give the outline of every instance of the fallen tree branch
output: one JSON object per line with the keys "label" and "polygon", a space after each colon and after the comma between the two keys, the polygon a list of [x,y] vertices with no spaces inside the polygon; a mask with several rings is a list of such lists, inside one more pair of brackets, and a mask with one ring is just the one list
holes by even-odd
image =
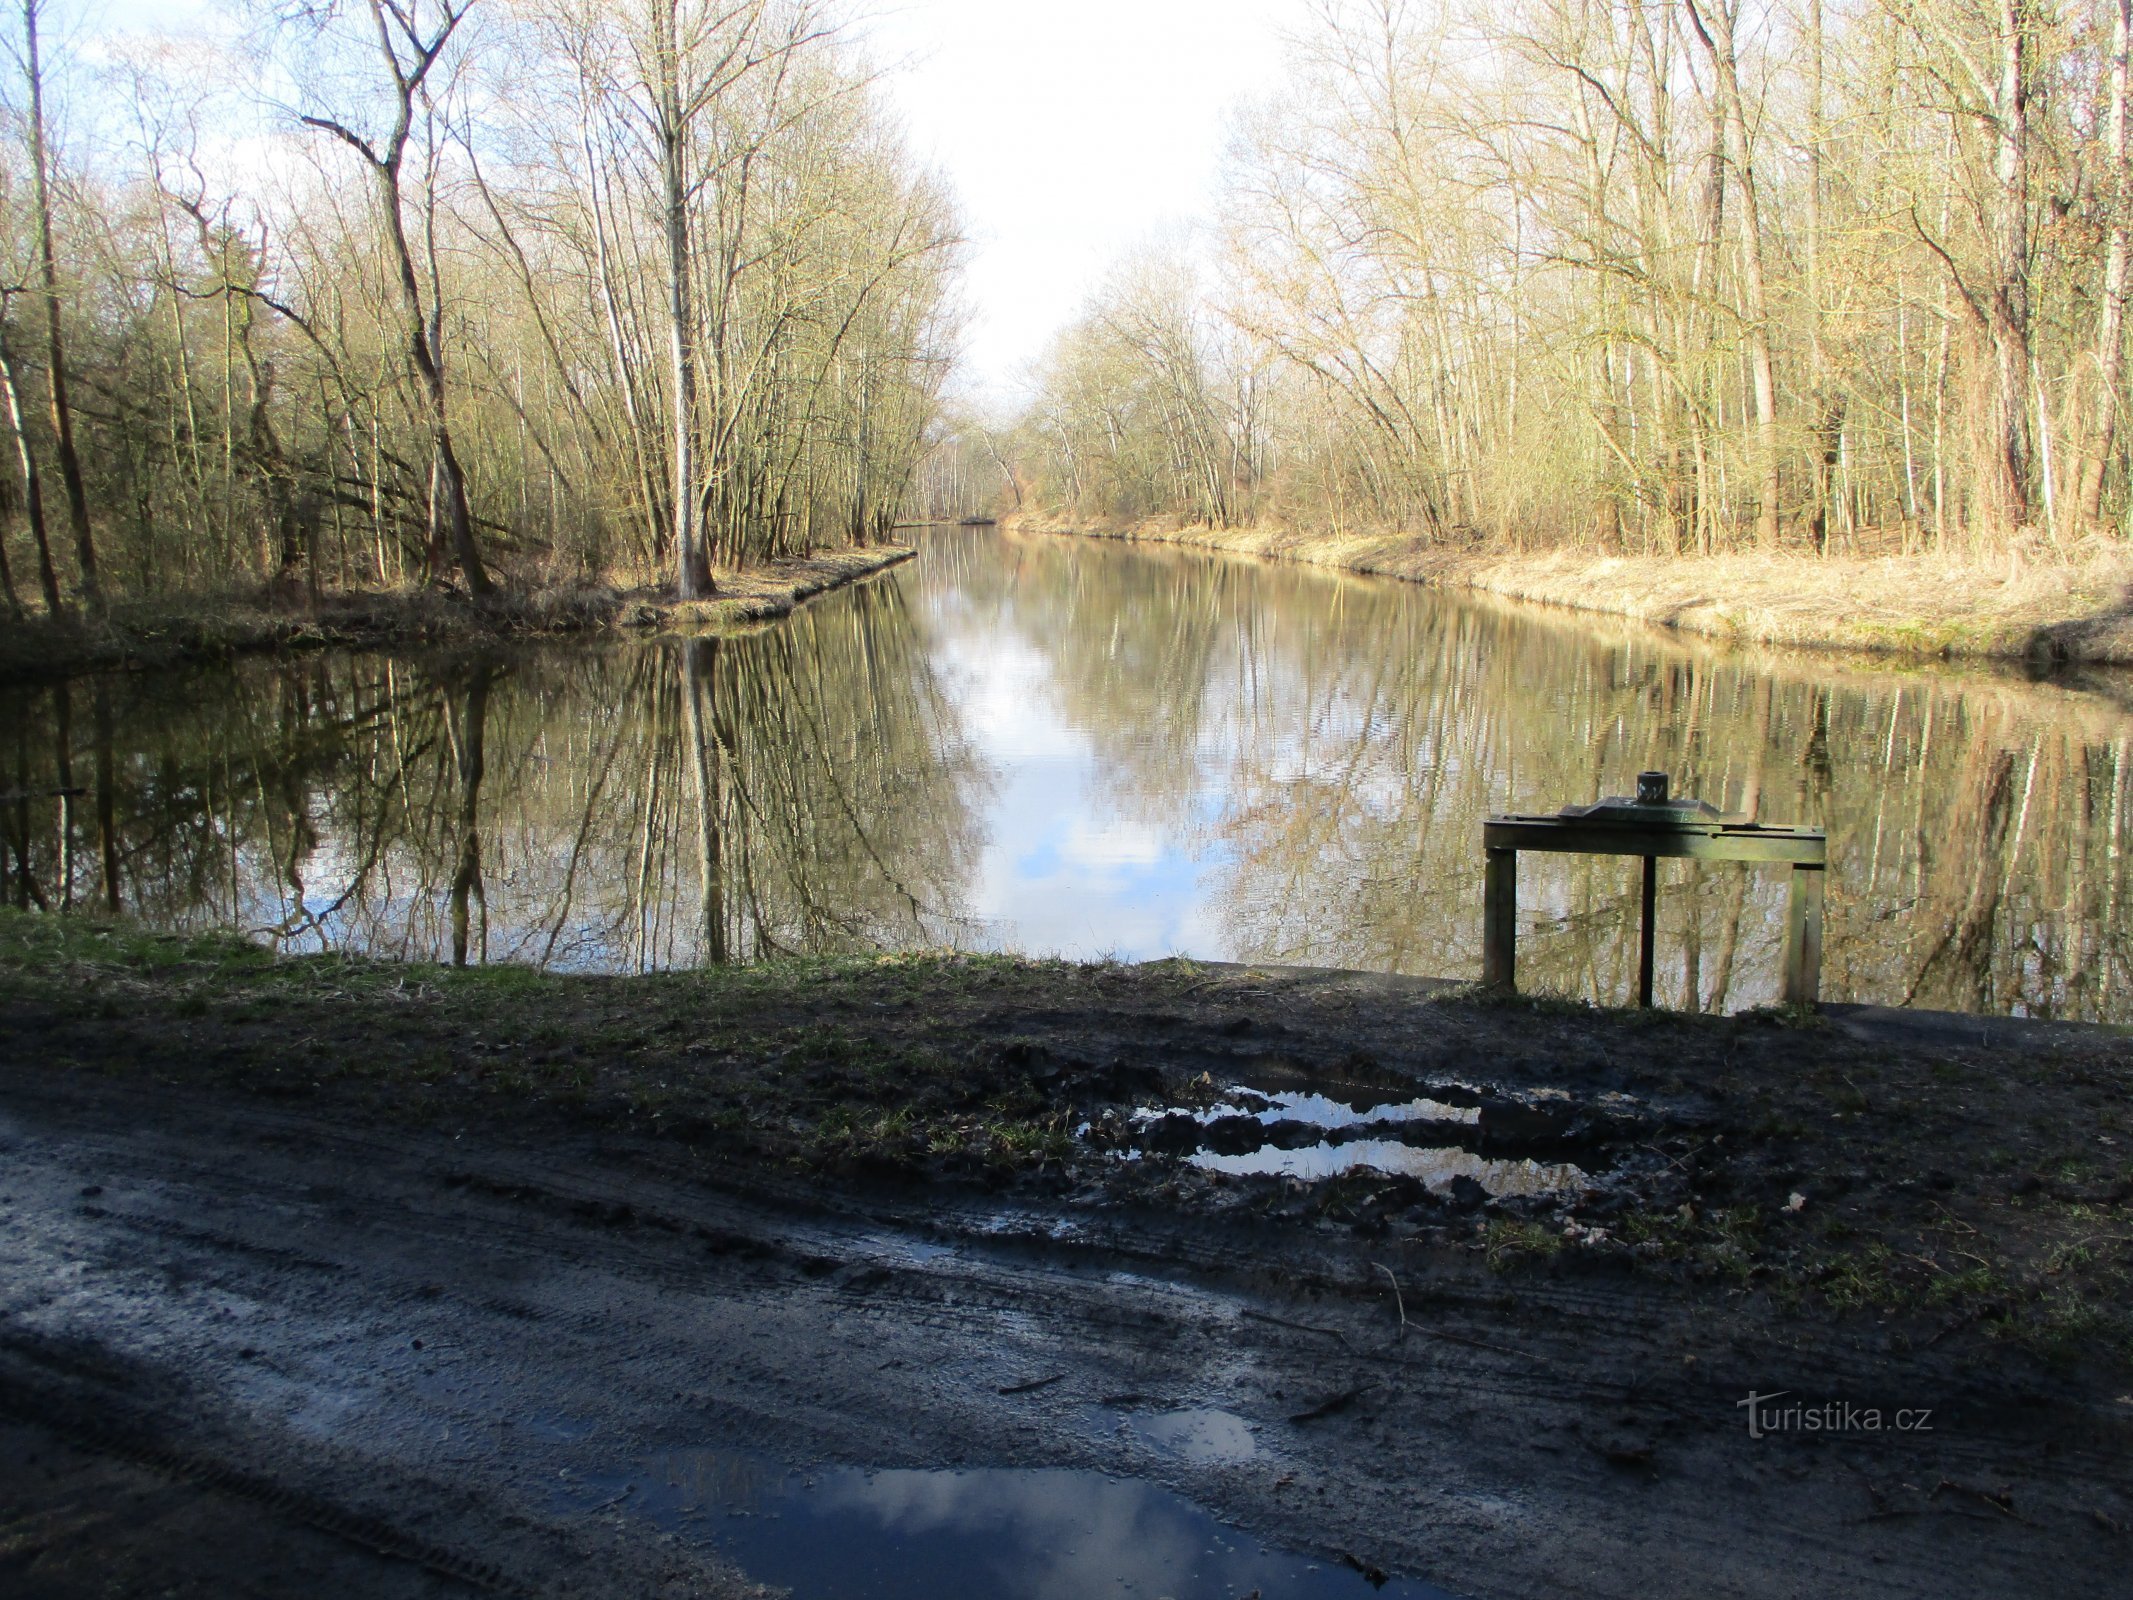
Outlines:
{"label": "fallen tree branch", "polygon": [[1244,1319],[1333,1338],[1347,1348],[1351,1348],[1345,1334],[1336,1328],[1305,1324],[1254,1310],[1245,1310],[1241,1314]]}
{"label": "fallen tree branch", "polygon": [[1377,1387],[1376,1383],[1367,1383],[1346,1390],[1332,1396],[1314,1406],[1288,1416],[1287,1420],[1293,1424],[1308,1423],[1345,1410],[1364,1394]]}
{"label": "fallen tree branch", "polygon": [[1043,1389],[1064,1380],[1069,1375],[1063,1371],[1049,1376],[998,1388],[996,1392],[1004,1396],[1025,1394]]}

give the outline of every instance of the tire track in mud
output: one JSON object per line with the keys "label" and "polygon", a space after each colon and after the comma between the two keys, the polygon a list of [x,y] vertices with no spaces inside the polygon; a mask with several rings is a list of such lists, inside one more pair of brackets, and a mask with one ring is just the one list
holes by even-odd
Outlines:
{"label": "tire track in mud", "polygon": [[[1234,1320],[1177,1313],[1200,1298],[1176,1287],[1139,1280],[1101,1283],[1095,1302],[1078,1283],[1073,1294],[1059,1294],[1054,1274],[1022,1261],[1003,1267],[937,1256],[930,1268],[889,1272],[890,1295],[875,1291],[854,1308],[842,1285],[817,1283],[810,1289],[805,1263],[830,1259],[812,1252],[835,1241],[803,1223],[783,1249],[760,1252],[779,1267],[798,1260],[803,1270],[737,1283],[729,1274],[719,1286],[723,1298],[752,1301],[765,1308],[799,1294],[841,1301],[861,1319],[907,1341],[936,1334],[968,1343],[981,1334],[991,1337],[993,1360],[1002,1360],[999,1322],[1005,1314],[1026,1312],[1033,1297],[1046,1297],[1043,1322],[1016,1345],[1051,1353],[1072,1344],[1109,1346],[1123,1325],[1146,1330],[1196,1322],[1203,1347]],[[474,1214],[425,1215],[414,1229],[434,1249],[450,1234],[485,1241],[487,1249],[553,1253],[558,1239],[486,1205]],[[617,1218],[611,1209],[585,1227],[586,1215],[576,1199],[565,1209],[570,1233],[591,1237],[613,1267],[625,1264],[634,1277],[650,1266],[664,1293],[699,1288],[702,1270],[692,1262],[677,1268],[662,1251],[616,1250],[609,1235]],[[753,1386],[775,1396],[783,1416],[765,1415],[759,1420],[792,1422],[794,1409],[841,1411],[843,1395],[799,1397],[773,1361],[750,1371],[730,1372],[723,1388]],[[567,1315],[543,1334],[570,1346],[589,1345],[612,1334],[615,1309],[595,1315]],[[1141,1372],[1091,1386],[1098,1392],[1116,1392],[1132,1383],[1189,1396],[1204,1383],[1196,1374],[1164,1368],[1152,1386]],[[979,1418],[939,1430],[948,1449],[965,1452],[981,1447],[1000,1425],[998,1419]],[[935,1384],[980,1389],[998,1373],[975,1371],[989,1353],[981,1348],[975,1356],[966,1351]],[[884,1258],[875,1241],[849,1240],[845,1258]],[[195,1180],[190,1162],[179,1162],[155,1175],[166,1182]],[[397,1213],[365,1219],[371,1232],[402,1225]],[[255,1253],[243,1252],[246,1274],[272,1275]],[[272,1191],[256,1172],[251,1179],[281,1202],[293,1198],[293,1190]],[[715,1208],[729,1236],[736,1219],[732,1206]],[[394,1299],[410,1305],[408,1276],[403,1273]],[[660,1245],[671,1246],[681,1230],[660,1227]],[[559,1321],[551,1309],[535,1308],[551,1325]],[[467,1414],[462,1406],[439,1408],[457,1418]],[[186,1243],[200,1247],[202,1230],[193,1230]],[[1116,1303],[1122,1295],[1137,1303],[1124,1309]],[[642,1185],[631,1184],[628,1191],[641,1197]],[[914,1397],[922,1412],[927,1396]],[[901,1247],[891,1239],[889,1257]]]}
{"label": "tire track in mud", "polygon": [[18,1382],[0,1384],[0,1417],[32,1424],[91,1454],[125,1461],[167,1479],[243,1500],[258,1510],[322,1532],[372,1554],[407,1563],[481,1593],[535,1600],[541,1591],[508,1576],[494,1564],[468,1557],[412,1534],[380,1518],[359,1513],[202,1454],[158,1442],[154,1428],[142,1423],[129,1428],[103,1403],[95,1415]]}
{"label": "tire track in mud", "polygon": [[[956,1251],[1000,1271],[1019,1258],[1043,1276],[1069,1269],[1154,1266],[1173,1277],[1181,1265],[1200,1278],[1236,1278],[1236,1288],[1269,1287],[1376,1298],[1383,1288],[1360,1261],[1340,1275],[1308,1266],[1296,1255],[1269,1260],[1263,1237],[1232,1240],[1219,1231],[1167,1231],[1158,1216],[1136,1215],[1134,1228],[1075,1214],[1024,1212],[927,1198],[920,1216],[899,1205],[838,1195],[768,1177],[689,1173],[689,1187],[642,1177],[614,1178],[581,1172],[563,1181],[550,1169],[491,1153],[484,1173],[423,1162],[410,1177],[419,1188],[422,1173],[440,1177],[444,1187],[472,1187],[567,1223],[608,1228],[615,1249],[635,1225],[670,1234],[693,1233],[708,1244],[804,1262],[811,1254],[799,1241],[815,1238],[814,1256],[850,1245],[854,1224],[870,1224],[906,1232],[906,1243],[948,1237]],[[408,1166],[410,1137],[365,1137],[284,1112],[247,1108],[240,1126],[285,1139],[337,1145],[343,1159],[371,1153],[395,1166]],[[1522,1283],[1519,1298],[1588,1319],[1623,1309],[1622,1295],[1568,1285]],[[508,1212],[492,1216],[490,1224],[513,1229],[538,1253],[553,1243],[546,1224],[520,1223]],[[1440,1285],[1429,1291],[1438,1300],[1482,1310],[1484,1301],[1508,1298],[1499,1286],[1484,1286],[1467,1295]],[[309,1182],[284,1188],[278,1200],[293,1210],[317,1210],[322,1203]],[[179,1157],[171,1176],[192,1175],[203,1194],[212,1194],[223,1178]],[[141,1148],[129,1139],[111,1151],[138,1162]],[[246,1181],[263,1190],[268,1181],[255,1172]],[[723,1211],[707,1198],[730,1202]]]}
{"label": "tire track in mud", "polygon": [[[374,1407],[407,1419],[366,1439],[387,1470],[427,1475],[471,1451],[459,1470],[539,1525],[584,1521],[537,1490],[542,1470],[715,1436],[861,1460],[1005,1458],[1153,1475],[1294,1544],[1367,1549],[1379,1563],[1451,1579],[1476,1572],[1503,1594],[1765,1592],[1775,1538],[1653,1498],[1674,1478],[1721,1492],[1717,1435],[1735,1420],[1649,1378],[1676,1357],[1681,1301],[1620,1280],[1521,1279],[1515,1300],[1482,1270],[1432,1273],[1387,1242],[1354,1244],[1308,1233],[1292,1243],[1167,1218],[828,1191],[727,1173],[708,1189],[668,1159],[613,1145],[546,1151],[330,1127],[297,1113],[174,1103],[164,1131],[107,1126],[48,1096],[41,1114],[9,1131],[12,1156],[56,1198],[96,1185],[105,1192],[50,1213],[111,1279],[138,1331],[186,1314],[184,1285],[207,1284],[265,1307],[275,1330],[204,1324],[195,1393],[174,1389],[156,1417],[203,1458],[216,1404],[251,1395],[238,1342],[257,1336],[283,1364],[274,1401],[349,1367]],[[1754,1481],[1734,1496],[1785,1525],[1787,1556],[1829,1593],[1945,1593],[1898,1522],[1869,1524],[1908,1550],[1909,1572],[1875,1572],[1850,1513],[1784,1518],[1785,1467],[1731,1468]],[[1104,1439],[1086,1413],[1124,1392],[1228,1409],[1262,1424],[1257,1463],[1189,1467]],[[1732,1380],[1787,1371],[1787,1340],[1743,1311],[1692,1327],[1716,1408]],[[2037,1441],[2017,1420],[1938,1441],[1933,1468],[1960,1477],[1998,1469]],[[2072,1439],[2058,1457],[2029,1462],[2019,1504],[2056,1483],[2127,1484],[2124,1453]],[[500,1419],[534,1399],[612,1423],[612,1440],[502,1443]],[[2018,1593],[2037,1571],[2035,1544],[1965,1551],[1962,1572],[1974,1591]],[[1680,1581],[1611,1586],[1592,1565],[1660,1540],[1672,1547]],[[1815,1353],[1824,1383],[1887,1381],[1887,1356],[1866,1349]],[[1910,1459],[1869,1442],[1807,1472],[1892,1476]],[[1307,1424],[1285,1420],[1362,1381],[1378,1385],[1354,1406]],[[90,1365],[76,1379],[101,1404],[128,1405],[125,1388]],[[1411,1328],[1402,1342],[1376,1258],[1398,1271]],[[1615,1453],[1588,1425],[1627,1412],[1633,1437]],[[1019,1397],[997,1389],[1065,1368],[1069,1380]],[[1902,1515],[1947,1529],[1954,1495]],[[1637,1455],[1654,1438],[1667,1478]]]}
{"label": "tire track in mud", "polygon": [[[1322,1369],[1332,1358],[1318,1335],[1243,1328],[1244,1297],[1145,1281],[1106,1284],[1100,1299],[1076,1275],[1125,1256],[1210,1275],[1264,1278],[1279,1270],[1244,1246],[1193,1238],[1155,1244],[1147,1235],[1123,1235],[1138,1247],[1128,1250],[1115,1238],[1001,1234],[999,1210],[932,1213],[930,1233],[962,1235],[949,1263],[916,1267],[900,1262],[895,1241],[879,1252],[853,1250],[849,1233],[776,1221],[729,1203],[707,1218],[701,1195],[686,1215],[663,1185],[642,1180],[543,1181],[505,1160],[481,1176],[459,1168],[442,1174],[441,1188],[470,1190],[505,1204],[459,1217],[432,1211],[399,1235],[435,1247],[452,1238],[493,1255],[513,1248],[528,1262],[552,1259],[558,1222],[598,1239],[604,1267],[687,1291],[702,1285],[702,1268],[634,1242],[638,1230],[704,1242],[716,1256],[796,1270],[802,1279],[854,1271],[880,1275],[866,1295],[869,1317],[915,1319],[940,1331],[979,1329],[1041,1297],[1053,1333],[1070,1328],[1088,1337],[1121,1332],[1146,1336],[1210,1331],[1213,1315],[1229,1343],[1293,1366]],[[1430,1345],[1434,1375],[1525,1400],[1628,1401],[1640,1385],[1564,1375],[1564,1353],[1554,1349],[1511,1349],[1495,1361]],[[1647,1331],[1650,1316],[1631,1313],[1622,1296],[1572,1285],[1526,1284],[1520,1297],[1577,1327],[1582,1346],[1629,1339]],[[85,1207],[85,1213],[171,1240],[258,1257],[263,1265],[348,1273],[350,1265],[170,1220]],[[613,1334],[612,1313],[572,1313],[492,1296],[469,1305],[595,1337]],[[784,1300],[795,1290],[790,1275],[751,1283],[728,1278],[719,1285],[724,1299]],[[1340,1360],[1412,1371],[1412,1356],[1360,1348],[1361,1328],[1352,1317]],[[1467,1295],[1439,1283],[1425,1292],[1429,1303],[1472,1314],[1502,1291],[1484,1286]],[[1290,1287],[1341,1295],[1382,1292],[1327,1273],[1289,1273]],[[336,1135],[334,1141],[405,1164],[405,1142]],[[1831,1367],[1826,1351],[1818,1353],[1825,1381],[1864,1383],[1875,1370],[1869,1357],[1851,1368]],[[1493,1325],[1471,1314],[1451,1329],[1418,1325],[1417,1336],[1482,1337]],[[1751,1363],[1764,1371],[1784,1357],[1781,1342],[1758,1338]],[[285,1114],[263,1118],[285,1135],[318,1134],[317,1126]],[[2098,1454],[2088,1465],[2100,1475],[2127,1481],[2122,1464]],[[310,1207],[315,1185],[275,1196],[282,1207]],[[1127,1309],[1114,1301],[1135,1294],[1168,1305]],[[195,1175],[179,1160],[166,1182]],[[1970,1451],[1981,1456],[2000,1441],[1979,1439]],[[387,1219],[369,1216],[364,1230],[375,1235]],[[402,1284],[402,1293],[421,1303],[422,1287]],[[1045,1257],[1069,1257],[1067,1272],[1040,1258]],[[849,1311],[862,1297],[839,1294]],[[878,1223],[880,1209],[857,1213]],[[1081,1292],[1062,1297],[1062,1282]]]}
{"label": "tire track in mud", "polygon": [[[398,1236],[436,1248],[453,1239],[491,1254],[514,1249],[528,1262],[552,1259],[557,1222],[598,1239],[604,1268],[686,1291],[702,1286],[702,1269],[631,1240],[637,1230],[706,1242],[715,1256],[788,1269],[786,1276],[720,1283],[723,1300],[783,1301],[794,1292],[793,1270],[804,1280],[853,1270],[882,1275],[864,1297],[838,1292],[839,1303],[871,1320],[903,1320],[944,1332],[981,1330],[1039,1297],[1046,1301],[1047,1330],[1064,1343],[1069,1330],[1088,1340],[1115,1333],[1166,1337],[1220,1330],[1229,1344],[1289,1368],[1321,1372],[1331,1363],[1412,1372],[1412,1354],[1361,1347],[1362,1330],[1353,1317],[1337,1358],[1316,1333],[1244,1328],[1241,1294],[1217,1295],[1156,1283],[1106,1284],[1100,1297],[1074,1275],[1123,1254],[1110,1240],[1000,1236],[997,1211],[964,1215],[963,1257],[921,1268],[898,1263],[895,1242],[882,1253],[823,1254],[853,1244],[849,1236],[827,1227],[773,1237],[766,1218],[729,1205],[714,1220],[655,1207],[675,1197],[645,1181],[540,1182],[506,1164],[507,1177],[446,1171],[441,1188],[470,1190],[505,1204],[458,1216],[431,1211]],[[1638,1382],[1566,1375],[1560,1351],[1513,1348],[1494,1361],[1443,1346],[1435,1334],[1479,1338],[1492,1325],[1470,1316],[1453,1329],[1417,1324],[1433,1377],[1519,1399],[1622,1403],[1638,1398]],[[161,1218],[84,1206],[84,1213],[161,1238],[257,1258],[262,1266],[339,1273],[357,1269],[339,1262]],[[1643,1334],[1651,1318],[1627,1313],[1620,1297],[1575,1286],[1526,1285],[1521,1296],[1578,1327],[1580,1344],[1602,1344]],[[1198,1239],[1157,1246],[1142,1238],[1133,1255],[1208,1274],[1265,1277],[1274,1269],[1246,1249]],[[575,1313],[492,1296],[466,1305],[603,1340],[614,1333],[613,1312]],[[1501,1293],[1485,1287],[1466,1297],[1440,1284],[1427,1291],[1429,1301],[1469,1313]],[[1291,1276],[1291,1286],[1352,1295],[1358,1286],[1326,1273]],[[1833,1368],[1821,1351],[1824,1382],[1864,1384],[1873,1364]],[[2097,1453],[2086,1464],[2096,1475],[2127,1481],[2123,1464]],[[359,1138],[348,1143],[405,1162],[405,1146]],[[1765,1370],[1784,1353],[1776,1341],[1758,1340],[1753,1364]],[[312,1204],[309,1186],[275,1196],[281,1206]],[[2003,1441],[1982,1438],[1956,1448],[1981,1458]],[[434,1302],[421,1285],[400,1285],[411,1305]],[[954,1232],[956,1218],[934,1214],[933,1234]],[[1050,1263],[1016,1257],[1069,1256],[1067,1275]],[[298,1118],[272,1119],[291,1134],[307,1128]],[[372,1216],[363,1225],[374,1236],[388,1219]],[[1144,1303],[1132,1309],[1114,1303],[1130,1293]],[[192,1175],[176,1162],[165,1182]],[[542,1215],[537,1223],[520,1219],[525,1209]]]}

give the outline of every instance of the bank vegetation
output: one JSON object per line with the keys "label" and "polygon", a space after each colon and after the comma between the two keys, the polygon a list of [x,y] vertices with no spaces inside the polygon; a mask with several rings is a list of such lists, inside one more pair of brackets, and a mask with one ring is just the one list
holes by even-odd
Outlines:
{"label": "bank vegetation", "polygon": [[252,0],[241,31],[218,43],[163,34],[73,41],[74,16],[56,0],[17,0],[7,10],[9,97],[0,149],[0,384],[8,470],[0,478],[0,604],[14,621],[92,614],[147,596],[372,593],[449,582],[472,596],[654,581],[685,602],[713,594],[723,573],[884,540],[916,484],[952,339],[951,285],[960,241],[949,198],[909,155],[835,6],[813,0]]}
{"label": "bank vegetation", "polygon": [[[1237,125],[1220,231],[1207,247],[1154,248],[1120,267],[1048,353],[1033,403],[1008,435],[1006,503],[1041,522],[1280,531],[1291,545],[1398,534],[1423,567],[1458,551],[1500,562],[1545,551],[1665,564],[1730,555],[1798,575],[1803,559],[1877,561],[1808,596],[1826,623],[1865,585],[1902,610],[1925,563],[1999,575],[2075,572],[2087,595],[2009,613],[2075,616],[2084,597],[2122,610],[2132,501],[2126,420],[2128,0],[1508,0],[1326,0],[1293,42],[1289,83]],[[1549,597],[1613,605],[1620,576],[1576,561]],[[1961,647],[1959,617],[1938,622],[1939,644]]]}

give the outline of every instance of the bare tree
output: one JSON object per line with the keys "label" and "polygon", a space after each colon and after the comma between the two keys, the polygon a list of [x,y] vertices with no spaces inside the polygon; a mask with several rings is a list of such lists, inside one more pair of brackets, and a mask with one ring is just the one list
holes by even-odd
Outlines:
{"label": "bare tree", "polygon": [[[1878,0],[1864,8],[1674,0],[1324,0],[1296,40],[1288,89],[1245,120],[1230,175],[1223,271],[1192,316],[1235,330],[1243,348],[1225,364],[1260,376],[1235,400],[1234,459],[1253,463],[1232,515],[1450,537],[1577,543],[1644,553],[1828,548],[1840,528],[1856,548],[1905,548],[1923,522],[1951,555],[2057,536],[2059,488],[2092,530],[2129,510],[2123,425],[2129,215],[2121,31],[2115,8],[2051,13],[2027,0]],[[1033,499],[1088,515],[1209,515],[1205,485],[1154,470],[1184,435],[1149,383],[1171,360],[1123,320],[1104,289],[1055,355],[1021,433],[1042,446]]]}
{"label": "bare tree", "polygon": [[359,133],[346,121],[319,111],[301,114],[302,123],[332,135],[357,153],[370,173],[402,303],[406,350],[427,410],[434,464],[453,554],[473,595],[484,596],[493,590],[476,542],[464,470],[452,438],[444,362],[441,309],[436,303],[434,273],[428,299],[407,232],[403,174],[418,107],[425,101],[431,76],[476,0],[438,0],[427,10],[421,0],[365,0],[375,35],[376,54],[390,84],[386,132],[374,140]]}
{"label": "bare tree", "polygon": [[54,442],[74,541],[82,596],[93,609],[102,603],[86,492],[74,436],[52,222],[49,157],[44,110],[44,73],[40,53],[39,22],[47,0],[21,0],[32,190],[40,283],[45,316],[47,385]]}
{"label": "bare tree", "polygon": [[1778,531],[1780,491],[1776,393],[1765,270],[1762,214],[1740,84],[1736,25],[1738,0],[1684,0],[1686,12],[1711,57],[1728,159],[1740,197],[1736,210],[1740,219],[1743,303],[1743,329],[1753,382],[1758,487],[1756,537],[1765,547],[1775,545]]}
{"label": "bare tree", "polygon": [[2094,526],[2101,518],[2105,475],[2116,443],[2124,370],[2125,315],[2128,286],[2130,208],[2133,204],[2127,169],[2129,23],[2133,23],[2133,0],[2110,0],[2111,32],[2103,175],[2099,188],[2104,208],[2105,244],[2094,349],[2096,371],[2094,417],[2077,487],[2077,504],[2082,523]]}

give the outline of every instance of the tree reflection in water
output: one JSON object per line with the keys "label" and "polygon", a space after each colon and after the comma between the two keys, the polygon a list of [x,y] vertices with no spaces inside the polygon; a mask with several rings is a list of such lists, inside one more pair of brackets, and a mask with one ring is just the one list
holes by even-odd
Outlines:
{"label": "tree reflection in water", "polygon": [[[405,958],[523,961],[567,968],[644,970],[766,955],[954,943],[983,783],[896,588],[875,584],[760,634],[687,643],[530,649],[476,658],[323,655],[168,676],[100,680],[111,714],[97,721],[98,773],[111,772],[113,894],[150,921],[173,928],[239,927],[289,949],[356,949]],[[5,806],[8,898],[53,907],[79,898],[80,808],[46,794]],[[77,737],[66,687],[4,691],[16,793],[61,788]]]}
{"label": "tree reflection in water", "polygon": [[[1908,668],[1689,643],[1649,629],[1431,594],[1406,585],[1090,541],[936,529],[920,562],[743,638],[511,650],[485,658],[333,656],[0,692],[0,893],[26,908],[121,904],[164,926],[253,930],[285,946],[633,971],[797,952],[982,942],[1071,953],[1187,954],[1461,976],[1479,971],[1481,817],[1625,792],[1639,769],[1668,769],[1678,791],[1832,835],[1824,995],[1987,1011],[2133,1019],[2125,903],[2132,720],[2124,679],[2032,682],[2015,673]],[[1775,998],[1781,876],[1669,863],[1661,893],[1661,999],[1702,1009],[1735,1009]],[[1521,865],[1521,985],[1621,1003],[1634,982],[1635,863],[1537,856]],[[1183,912],[1146,915],[1158,893]]]}
{"label": "tree reflection in water", "polygon": [[[1032,536],[981,547],[959,535],[950,561],[957,606],[1041,653],[1059,721],[1083,741],[1099,793],[1120,818],[1153,823],[1201,864],[1199,927],[1221,932],[1193,954],[1454,976],[1479,972],[1482,817],[1494,810],[1546,810],[1630,789],[1636,771],[1663,767],[1686,792],[1769,819],[1827,826],[1833,850],[1824,995],[1985,1011],[2121,1018],[2133,1013],[2122,903],[2127,887],[2129,682],[2109,676],[2056,686],[1993,670],[1943,671],[1688,642],[1646,627],[1417,591],[1413,586],[1151,548]],[[1661,880],[1662,1000],[1676,1006],[1727,1011],[1776,998],[1783,876],[1668,863]],[[1521,863],[1521,985],[1619,1004],[1634,992],[1635,862],[1540,856]]]}

